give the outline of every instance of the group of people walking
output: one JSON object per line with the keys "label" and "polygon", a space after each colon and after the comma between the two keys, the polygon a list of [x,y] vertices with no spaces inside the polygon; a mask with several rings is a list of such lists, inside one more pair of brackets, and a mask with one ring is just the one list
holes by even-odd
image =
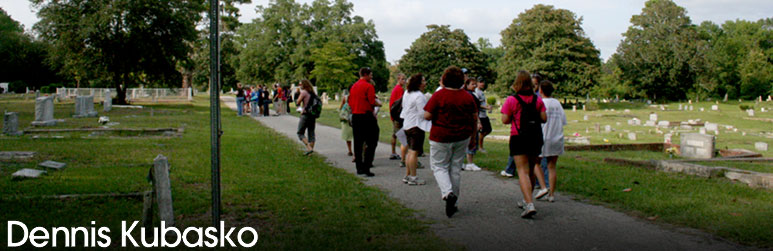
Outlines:
{"label": "group of people walking", "polygon": [[[445,69],[439,83],[440,87],[429,97],[423,93],[427,85],[426,79],[421,73],[413,75],[406,80],[404,75],[399,75],[397,84],[392,91],[388,105],[394,130],[391,159],[400,160],[405,169],[404,183],[410,185],[423,185],[427,182],[417,176],[417,170],[421,165],[418,159],[423,153],[425,138],[428,131],[430,165],[445,204],[445,214],[451,218],[458,210],[457,204],[460,194],[461,170],[476,171],[481,170],[473,161],[477,152],[486,152],[483,146],[484,138],[493,131],[488,115],[493,109],[492,104],[488,104],[484,92],[486,86],[484,80],[468,77],[465,69],[453,66]],[[521,217],[528,218],[536,214],[534,200],[547,196],[548,201],[553,202],[556,183],[556,165],[558,156],[563,153],[563,127],[567,122],[561,104],[551,97],[554,90],[553,82],[540,79],[539,75],[531,75],[526,71],[518,71],[515,82],[510,86],[513,92],[505,101],[501,108],[501,122],[510,126],[508,167],[501,174],[510,178],[517,172],[523,199],[516,204],[523,209]],[[375,151],[379,141],[378,111],[383,105],[376,95],[371,70],[366,67],[359,70],[360,78],[348,90],[348,95],[344,95],[339,111],[342,130],[342,139],[347,143],[348,155],[353,157],[358,175],[371,177]],[[313,111],[316,94],[309,80],[302,80],[299,84],[301,90],[295,100],[301,114],[298,126],[298,136],[307,148],[307,155],[313,153],[315,138],[315,125],[319,112]],[[395,152],[397,138],[401,142],[400,155]],[[536,185],[541,188],[535,191]]]}
{"label": "group of people walking", "polygon": [[275,83],[271,89],[268,85],[244,86],[238,82],[236,90],[237,115],[241,117],[244,113],[248,113],[255,117],[262,116],[269,116],[269,107],[273,102],[276,115],[280,115],[290,113],[290,103],[294,100],[291,94],[290,88],[281,86]]}

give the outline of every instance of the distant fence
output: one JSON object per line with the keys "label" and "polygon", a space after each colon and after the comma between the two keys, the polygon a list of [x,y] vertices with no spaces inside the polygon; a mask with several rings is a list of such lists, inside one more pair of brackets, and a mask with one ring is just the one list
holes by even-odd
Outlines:
{"label": "distant fence", "polygon": [[[128,88],[126,91],[126,98],[130,101],[149,101],[153,102],[160,101],[167,101],[190,100],[192,95],[198,95],[199,92],[194,88]],[[94,96],[95,100],[104,100],[107,92],[109,89],[111,98],[118,96],[115,88],[57,88],[56,91],[57,96],[61,99],[71,99],[77,96]]]}

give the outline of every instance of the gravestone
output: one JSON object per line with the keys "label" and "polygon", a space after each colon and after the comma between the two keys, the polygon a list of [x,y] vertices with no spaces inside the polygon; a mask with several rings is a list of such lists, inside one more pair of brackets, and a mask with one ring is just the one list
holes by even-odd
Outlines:
{"label": "gravestone", "polygon": [[36,99],[35,110],[35,120],[30,123],[34,126],[50,126],[55,125],[57,121],[54,118],[54,114],[53,97],[48,96],[44,96]]}
{"label": "gravestone", "polygon": [[702,134],[706,134],[706,129],[707,128],[703,127],[699,129],[699,133]]}
{"label": "gravestone", "polygon": [[584,121],[587,121],[589,119],[588,115],[584,115],[583,118]]}
{"label": "gravestone", "polygon": [[699,109],[700,112],[704,112],[704,108],[702,107],[700,108]]}
{"label": "gravestone", "polygon": [[747,109],[746,111],[748,116],[753,117],[754,115],[754,110],[752,109]]}
{"label": "gravestone", "polygon": [[39,164],[39,166],[44,167],[49,169],[60,170],[64,169],[66,165],[66,163],[58,162],[49,160]]}
{"label": "gravestone", "polygon": [[111,92],[109,89],[105,91],[103,105],[103,110],[104,112],[108,112],[111,111],[112,107],[112,101]]}
{"label": "gravestone", "polygon": [[692,104],[692,100],[688,100],[688,104]]}
{"label": "gravestone", "polygon": [[174,218],[171,185],[169,175],[169,166],[168,159],[164,156],[159,154],[154,160],[153,173],[153,187],[157,201],[159,212],[159,217],[161,221],[164,221],[167,226],[174,226]]}
{"label": "gravestone", "polygon": [[668,134],[664,134],[664,143],[668,144],[672,143],[671,136],[672,138],[672,134],[670,133],[666,133]]}
{"label": "gravestone", "polygon": [[715,143],[715,136],[699,134],[691,133],[681,134],[681,140],[680,151],[682,156],[686,158],[692,158],[709,159],[714,157]]}
{"label": "gravestone", "polygon": [[628,135],[628,139],[631,140],[635,141],[637,140],[637,136],[636,133],[632,132],[629,132]]}
{"label": "gravestone", "polygon": [[605,125],[604,129],[605,127],[605,132],[611,132],[612,130],[611,126],[609,125]]}
{"label": "gravestone", "polygon": [[329,104],[329,98],[326,92],[325,91],[322,95],[321,100],[322,98],[323,105],[325,105]]}
{"label": "gravestone", "polygon": [[768,144],[764,142],[755,142],[755,149],[761,151],[768,151]]}
{"label": "gravestone", "polygon": [[3,129],[3,134],[10,136],[19,136],[23,134],[23,132],[19,131],[18,130],[18,114],[15,112],[6,112],[5,114],[4,112]]}
{"label": "gravestone", "polygon": [[690,112],[691,111],[695,110],[694,109],[694,108],[691,104],[689,107]]}
{"label": "gravestone", "polygon": [[712,111],[718,111],[719,110],[718,105],[712,105],[711,108]]}
{"label": "gravestone", "polygon": [[624,113],[630,113],[631,112],[630,109],[626,109],[625,108]]}
{"label": "gravestone", "polygon": [[763,107],[761,107],[760,110],[762,112],[766,112],[766,109]]}
{"label": "gravestone", "polygon": [[575,112],[576,112],[576,105],[573,105],[572,107],[572,111]]}
{"label": "gravestone", "polygon": [[718,124],[706,122],[704,125],[705,129],[709,131],[714,131],[718,130]]}
{"label": "gravestone", "polygon": [[38,178],[43,175],[46,174],[46,171],[39,170],[35,169],[24,168],[15,172],[12,174],[12,178],[17,179],[34,178]]}
{"label": "gravestone", "polygon": [[595,131],[598,133],[600,133],[601,129],[600,131],[600,125],[597,123],[595,123]]}
{"label": "gravestone", "polygon": [[590,145],[591,143],[588,138],[588,137],[566,137],[567,143],[583,145]]}
{"label": "gravestone", "polygon": [[40,97],[40,92],[41,91],[37,90],[35,92],[35,97],[36,99]]}
{"label": "gravestone", "polygon": [[193,97],[192,92],[193,92],[191,87],[188,87],[187,90],[187,99],[188,101],[192,101],[193,99]]}
{"label": "gravestone", "polygon": [[655,113],[653,113],[649,115],[649,120],[652,121],[658,121],[658,115]]}
{"label": "gravestone", "polygon": [[648,126],[652,127],[656,126],[656,121],[649,120],[645,122],[644,126]]}
{"label": "gravestone", "polygon": [[0,152],[0,159],[8,160],[13,159],[29,159],[34,157],[36,153],[37,152],[19,151],[2,151],[4,152]]}
{"label": "gravestone", "polygon": [[680,103],[678,108],[680,111],[683,110],[683,105]]}
{"label": "gravestone", "polygon": [[94,98],[93,96],[77,96],[75,102],[75,114],[72,116],[75,118],[92,117],[96,117],[98,113],[94,110],[94,106],[93,102]]}
{"label": "gravestone", "polygon": [[659,121],[657,125],[659,127],[669,127],[670,123],[669,121]]}
{"label": "gravestone", "polygon": [[727,102],[728,100],[728,93],[726,93],[724,97],[723,102]]}

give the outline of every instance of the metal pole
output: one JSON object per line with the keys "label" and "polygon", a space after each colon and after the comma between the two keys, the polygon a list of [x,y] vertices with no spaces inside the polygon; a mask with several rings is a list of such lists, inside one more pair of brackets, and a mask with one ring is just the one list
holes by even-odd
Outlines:
{"label": "metal pole", "polygon": [[210,24],[210,93],[211,137],[211,164],[212,216],[212,223],[214,227],[218,227],[220,220],[220,209],[221,205],[220,194],[220,137],[222,134],[220,116],[220,102],[219,98],[220,94],[220,76],[219,33],[219,0],[210,0],[210,10],[209,14]]}

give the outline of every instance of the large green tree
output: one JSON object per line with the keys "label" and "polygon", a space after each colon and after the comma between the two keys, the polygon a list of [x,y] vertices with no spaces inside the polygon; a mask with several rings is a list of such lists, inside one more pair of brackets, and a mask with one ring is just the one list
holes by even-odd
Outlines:
{"label": "large green tree", "polygon": [[549,5],[538,4],[522,13],[502,32],[502,44],[505,50],[504,56],[499,63],[497,85],[499,90],[505,90],[512,84],[519,69],[539,73],[556,84],[556,93],[563,95],[586,95],[597,82],[601,62],[598,51],[584,32],[582,28],[582,18],[578,18],[573,12],[563,9],[557,9]]}
{"label": "large green tree", "polygon": [[470,72],[467,74],[472,77],[485,76],[490,76],[490,71],[487,67],[486,59],[486,55],[479,51],[462,29],[451,30],[449,25],[427,25],[428,30],[415,40],[400,60],[398,68],[399,70],[409,76],[418,73],[422,73],[427,80],[427,90],[434,90],[438,85],[444,70],[448,67],[454,65],[460,67],[467,68]]}
{"label": "large green tree", "polygon": [[12,90],[17,92],[25,90],[25,87],[32,89],[38,89],[42,86],[53,84],[61,80],[45,61],[48,49],[47,44],[37,40],[25,33],[21,24],[14,20],[0,7],[0,82],[10,82]]}
{"label": "large green tree", "polygon": [[[277,82],[286,84],[307,78],[316,83],[331,81],[320,79],[322,74],[311,75],[317,64],[328,64],[324,67],[334,66],[320,57],[313,57],[315,51],[319,54],[329,48],[342,46],[343,50],[336,48],[336,55],[346,58],[352,58],[351,62],[355,65],[355,69],[361,67],[370,67],[374,72],[374,78],[377,90],[385,90],[389,73],[387,66],[382,42],[378,38],[372,21],[366,21],[361,17],[352,15],[353,5],[345,0],[328,1],[324,0],[316,0],[309,5],[297,3],[293,0],[271,0],[267,6],[258,6],[257,11],[260,17],[238,29],[238,40],[241,48],[238,59],[237,77],[242,82],[253,84]],[[350,71],[349,66],[343,66],[347,69],[335,69],[339,71],[346,70],[348,75],[356,78],[357,71]],[[351,79],[347,76],[342,79]]]}
{"label": "large green tree", "polygon": [[125,103],[125,92],[126,88],[142,83],[152,86],[177,86],[181,81],[181,75],[177,68],[179,61],[187,58],[191,49],[190,42],[197,38],[195,26],[206,6],[203,0],[169,0],[165,1],[147,0],[31,0],[35,7],[39,9],[38,15],[41,19],[35,26],[42,39],[51,44],[50,61],[61,63],[62,74],[84,80],[92,85],[111,85],[115,87],[118,95],[116,103]]}
{"label": "large green tree", "polygon": [[631,87],[641,91],[646,98],[674,100],[683,99],[692,91],[699,91],[704,90],[696,80],[698,75],[703,71],[704,57],[707,48],[705,44],[699,37],[695,27],[686,14],[685,9],[668,0],[651,0],[646,2],[641,14],[633,16],[630,20],[632,24],[624,34],[624,39],[619,46],[616,53],[619,58],[617,64],[621,71],[620,77],[623,82],[630,83]]}
{"label": "large green tree", "polygon": [[490,85],[495,83],[497,76],[498,63],[504,55],[504,49],[501,45],[497,47],[493,47],[489,39],[481,37],[476,41],[475,45],[485,56],[486,67],[488,68],[488,74],[480,76],[486,83]]}

